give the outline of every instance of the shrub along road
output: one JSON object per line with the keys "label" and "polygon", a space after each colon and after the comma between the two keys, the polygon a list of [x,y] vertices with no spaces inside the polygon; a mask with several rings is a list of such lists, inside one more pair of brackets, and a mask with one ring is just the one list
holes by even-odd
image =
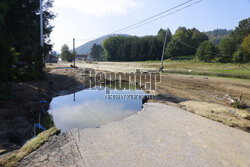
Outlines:
{"label": "shrub along road", "polygon": [[53,137],[40,148],[23,159],[18,166],[92,166],[129,166],[127,167],[136,166],[202,166],[250,166],[250,162],[249,158],[250,152],[250,134],[246,132],[226,126],[217,122],[213,121],[191,113],[184,110],[163,104],[155,103],[146,103],[142,111],[135,115],[133,115],[122,121],[109,123],[98,128],[94,128],[78,130],[73,130]]}

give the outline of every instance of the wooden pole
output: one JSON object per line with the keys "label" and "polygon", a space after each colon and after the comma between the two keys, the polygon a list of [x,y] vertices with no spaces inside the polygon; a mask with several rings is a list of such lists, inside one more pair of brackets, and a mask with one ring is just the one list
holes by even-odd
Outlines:
{"label": "wooden pole", "polygon": [[76,57],[75,52],[75,38],[73,38],[73,55],[74,59],[73,66],[75,69],[75,55]]}
{"label": "wooden pole", "polygon": [[166,33],[164,41],[163,49],[162,54],[161,65],[159,71],[159,72],[163,72],[164,66],[163,64],[164,60],[165,50],[166,46],[167,34],[167,30]]}

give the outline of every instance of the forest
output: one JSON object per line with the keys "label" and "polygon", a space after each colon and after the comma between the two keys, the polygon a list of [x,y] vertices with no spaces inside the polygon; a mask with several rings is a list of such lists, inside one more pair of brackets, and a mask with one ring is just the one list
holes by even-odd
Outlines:
{"label": "forest", "polygon": [[205,32],[209,39],[211,41],[216,45],[218,45],[222,39],[226,36],[229,36],[232,31],[233,30],[220,29],[216,29],[212,31]]}
{"label": "forest", "polygon": [[[250,62],[250,55],[249,51],[250,43],[250,17],[239,22],[238,26],[234,30],[229,33],[225,32],[222,32],[223,38],[219,40],[218,46],[213,40],[210,40],[206,33],[198,31],[196,28],[188,29],[185,27],[179,27],[173,35],[169,29],[163,30],[161,28],[156,36],[146,36],[142,37],[132,36],[127,37],[125,36],[117,36],[108,38],[104,41],[103,45],[105,52],[105,57],[107,61],[135,61],[156,60],[160,60],[161,58],[165,36],[166,34],[166,46],[164,56],[165,59],[194,59],[199,61],[210,62],[233,63],[246,63]],[[210,39],[212,35],[219,37],[221,32],[210,34]]]}

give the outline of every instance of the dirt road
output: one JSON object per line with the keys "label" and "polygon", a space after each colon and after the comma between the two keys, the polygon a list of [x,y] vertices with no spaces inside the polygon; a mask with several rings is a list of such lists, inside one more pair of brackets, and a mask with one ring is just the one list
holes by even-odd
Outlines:
{"label": "dirt road", "polygon": [[[196,76],[188,75],[171,74],[162,75],[162,82],[158,86],[159,91],[165,90],[169,94],[171,94],[180,97],[196,100],[203,100],[207,101],[220,103],[225,105],[228,102],[225,97],[228,93],[238,98],[242,94],[242,98],[250,107],[250,81],[248,80],[236,79],[217,77]],[[98,62],[98,64],[80,63],[76,63],[78,67],[83,68],[91,68],[102,71],[123,72],[135,72],[137,68],[143,71],[158,70],[160,64],[154,63],[149,63],[127,62]],[[177,68],[173,66],[169,67],[167,63],[166,68],[171,69]],[[183,66],[177,67],[185,69]],[[207,68],[209,68],[204,66],[199,68]],[[70,65],[67,62],[66,65]]]}
{"label": "dirt road", "polygon": [[52,139],[40,148],[22,160],[18,166],[83,166],[87,167],[102,166],[129,166],[140,166],[144,167],[149,166],[211,166],[239,166],[246,167],[250,166],[250,134],[221,124],[180,109],[163,104],[155,103],[147,103],[141,112],[122,121],[107,124],[98,128],[91,129],[75,130],[52,137]]}
{"label": "dirt road", "polygon": [[[165,103],[170,101],[175,103],[175,106],[180,107],[187,110],[210,119],[217,121],[232,127],[236,127],[244,130],[250,132],[250,81],[237,79],[215,77],[197,76],[174,74],[162,74],[161,77],[161,82],[156,84],[156,91],[150,93],[157,95],[157,101]],[[81,68],[93,68],[101,71],[124,72],[135,72],[136,69],[146,70],[157,70],[154,66],[149,64],[132,62],[131,63],[123,62],[101,62],[97,64],[79,63],[76,64]],[[229,102],[229,96],[232,97],[237,98],[241,97],[248,107],[245,109],[237,109],[231,106]]]}

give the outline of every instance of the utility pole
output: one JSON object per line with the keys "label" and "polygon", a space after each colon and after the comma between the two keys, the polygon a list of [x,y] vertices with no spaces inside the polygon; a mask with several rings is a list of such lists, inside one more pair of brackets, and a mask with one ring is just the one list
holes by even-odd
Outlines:
{"label": "utility pole", "polygon": [[163,49],[162,54],[161,65],[159,71],[160,72],[165,72],[163,71],[164,67],[163,63],[164,61],[164,57],[166,45],[167,35],[167,30],[166,33],[164,41]]}
{"label": "utility pole", "polygon": [[40,0],[40,37],[41,41],[42,53],[42,63],[44,66],[44,60],[45,62],[43,47],[44,47],[44,43],[43,30],[43,6],[42,2],[43,4],[42,0]]}
{"label": "utility pole", "polygon": [[74,56],[73,64],[74,69],[75,67],[75,38],[73,38],[73,58]]}

